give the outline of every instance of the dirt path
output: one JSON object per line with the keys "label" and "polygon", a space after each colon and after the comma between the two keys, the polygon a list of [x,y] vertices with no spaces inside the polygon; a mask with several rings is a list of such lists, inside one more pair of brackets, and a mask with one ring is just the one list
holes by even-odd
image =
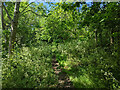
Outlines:
{"label": "dirt path", "polygon": [[62,72],[62,68],[61,70],[59,63],[57,62],[55,57],[54,57],[52,62],[52,66],[56,75],[58,75],[58,83],[57,88],[73,88],[72,82],[70,80],[65,72]]}

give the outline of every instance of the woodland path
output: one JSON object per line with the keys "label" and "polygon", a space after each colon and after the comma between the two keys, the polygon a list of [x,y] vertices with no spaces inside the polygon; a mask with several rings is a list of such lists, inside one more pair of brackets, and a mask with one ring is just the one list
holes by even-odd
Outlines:
{"label": "woodland path", "polygon": [[62,69],[59,64],[56,60],[56,57],[53,57],[52,63],[52,67],[56,75],[58,75],[58,83],[57,88],[74,88],[72,83],[69,78],[65,72],[62,72]]}

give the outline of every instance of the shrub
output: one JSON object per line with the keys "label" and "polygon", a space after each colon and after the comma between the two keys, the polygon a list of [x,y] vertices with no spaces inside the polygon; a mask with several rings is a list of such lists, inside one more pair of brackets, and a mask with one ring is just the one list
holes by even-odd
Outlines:
{"label": "shrub", "polygon": [[56,80],[57,78],[53,72],[52,66],[50,62],[51,62],[51,58],[50,53],[51,52],[49,46],[46,45],[45,47],[42,46],[38,48],[32,47],[33,48],[23,47],[19,53],[18,52],[14,53],[14,55],[13,57],[9,59],[9,58],[3,60],[3,67],[2,72],[3,77],[2,84],[3,88],[34,88],[49,88],[52,84],[53,86],[57,83]]}

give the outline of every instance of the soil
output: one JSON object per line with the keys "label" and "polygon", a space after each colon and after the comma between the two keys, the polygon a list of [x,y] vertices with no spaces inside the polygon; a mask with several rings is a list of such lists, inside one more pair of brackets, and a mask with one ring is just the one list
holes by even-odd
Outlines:
{"label": "soil", "polygon": [[58,75],[58,83],[57,88],[73,88],[73,85],[66,73],[62,71],[62,69],[59,64],[56,60],[56,58],[54,56],[52,63],[52,67],[56,75]]}

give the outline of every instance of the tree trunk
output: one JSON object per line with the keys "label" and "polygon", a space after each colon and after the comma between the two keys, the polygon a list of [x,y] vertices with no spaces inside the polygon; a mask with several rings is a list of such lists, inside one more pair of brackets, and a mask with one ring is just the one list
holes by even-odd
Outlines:
{"label": "tree trunk", "polygon": [[110,45],[113,45],[114,39],[114,37],[112,35],[114,31],[112,29],[110,32],[111,37],[110,35]]}
{"label": "tree trunk", "polygon": [[11,24],[11,33],[9,43],[9,56],[11,56],[13,52],[15,42],[16,36],[16,32],[18,24],[19,12],[20,2],[15,2],[14,16]]}
{"label": "tree trunk", "polygon": [[[2,3],[1,10],[1,14],[2,26],[2,30],[7,30],[6,25],[4,21],[3,8],[3,1]],[[8,43],[9,39],[7,35],[6,34],[4,35],[5,39],[5,47],[4,47],[7,52],[8,49]]]}
{"label": "tree trunk", "polygon": [[95,31],[95,44],[97,48],[97,28]]}
{"label": "tree trunk", "polygon": [[[116,30],[117,32],[117,36],[118,42],[117,40],[118,48],[118,66],[120,66],[120,22],[117,26]],[[114,38],[114,42],[112,43],[115,43],[115,36]],[[118,14],[119,20],[120,20],[119,14]],[[120,9],[119,7],[119,12],[117,12],[120,13]],[[119,79],[119,81],[120,81],[120,80]]]}
{"label": "tree trunk", "polygon": [[103,43],[102,36],[102,30],[100,26],[99,26],[98,30],[99,28],[99,38],[100,42],[99,42],[101,47],[103,47]]}
{"label": "tree trunk", "polygon": [[1,13],[2,25],[2,30],[5,30],[5,26],[3,14],[3,1],[2,4],[1,9]]}

